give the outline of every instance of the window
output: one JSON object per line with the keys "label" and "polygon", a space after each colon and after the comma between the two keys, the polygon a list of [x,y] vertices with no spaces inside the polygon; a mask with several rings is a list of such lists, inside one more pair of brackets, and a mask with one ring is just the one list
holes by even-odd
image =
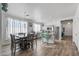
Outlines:
{"label": "window", "polygon": [[41,28],[40,24],[35,24],[34,22],[33,27],[33,31],[37,33],[40,32]]}
{"label": "window", "polygon": [[27,22],[23,21],[20,21],[16,19],[8,18],[8,30],[7,33],[9,38],[10,36],[10,34],[22,33],[26,33],[27,36]]}

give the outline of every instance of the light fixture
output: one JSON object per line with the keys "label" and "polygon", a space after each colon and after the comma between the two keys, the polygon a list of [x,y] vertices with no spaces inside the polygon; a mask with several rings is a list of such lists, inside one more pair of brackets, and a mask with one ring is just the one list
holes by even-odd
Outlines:
{"label": "light fixture", "polygon": [[68,24],[71,24],[69,21]]}
{"label": "light fixture", "polygon": [[8,10],[8,3],[2,3],[2,10],[5,12],[9,11]]}
{"label": "light fixture", "polygon": [[24,16],[26,17],[30,16],[28,12],[28,8],[27,10],[25,5],[24,12]]}

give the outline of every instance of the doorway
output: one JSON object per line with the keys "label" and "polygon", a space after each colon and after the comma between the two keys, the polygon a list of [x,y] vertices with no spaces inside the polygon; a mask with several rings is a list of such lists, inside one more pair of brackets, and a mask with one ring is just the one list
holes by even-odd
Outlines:
{"label": "doorway", "polygon": [[72,38],[73,34],[73,19],[69,20],[65,20],[61,21],[61,34],[62,40],[65,38],[69,38],[67,37]]}

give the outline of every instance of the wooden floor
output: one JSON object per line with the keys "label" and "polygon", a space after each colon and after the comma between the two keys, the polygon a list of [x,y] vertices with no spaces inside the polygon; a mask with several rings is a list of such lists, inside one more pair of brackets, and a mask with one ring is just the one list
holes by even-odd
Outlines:
{"label": "wooden floor", "polygon": [[[78,51],[74,42],[72,42],[72,38],[70,37],[65,37],[60,41],[55,41],[55,43],[54,44],[50,44],[42,43],[41,40],[38,40],[37,44],[38,43],[36,48],[35,44],[34,47],[35,45],[34,50],[29,49],[24,51],[20,51],[15,54],[18,56],[78,56],[79,55]],[[9,55],[10,55],[10,53],[6,54]],[[4,53],[3,55],[5,55]],[[9,50],[8,51],[9,53]]]}

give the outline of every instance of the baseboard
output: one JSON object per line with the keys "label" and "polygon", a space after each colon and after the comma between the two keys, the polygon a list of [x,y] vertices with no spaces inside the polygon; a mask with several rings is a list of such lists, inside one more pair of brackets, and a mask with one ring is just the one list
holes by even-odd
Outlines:
{"label": "baseboard", "polygon": [[73,41],[75,44],[78,51],[79,51],[78,44],[77,46],[76,41]]}

